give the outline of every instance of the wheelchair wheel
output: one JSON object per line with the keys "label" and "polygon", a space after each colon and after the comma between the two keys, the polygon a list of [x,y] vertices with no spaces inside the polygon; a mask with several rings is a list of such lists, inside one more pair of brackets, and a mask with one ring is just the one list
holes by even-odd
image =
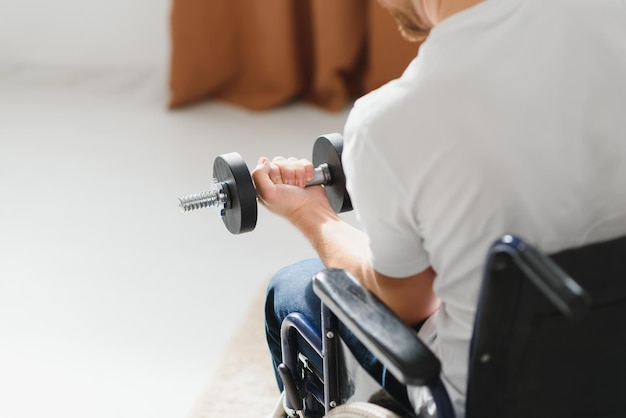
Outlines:
{"label": "wheelchair wheel", "polygon": [[339,406],[324,416],[324,418],[402,418],[402,417],[387,409],[376,404],[364,402],[355,402]]}

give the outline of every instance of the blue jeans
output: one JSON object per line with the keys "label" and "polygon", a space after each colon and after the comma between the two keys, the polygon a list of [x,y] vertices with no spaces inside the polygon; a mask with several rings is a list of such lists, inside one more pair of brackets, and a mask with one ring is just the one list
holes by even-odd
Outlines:
{"label": "blue jeans", "polygon": [[[279,390],[283,389],[282,382],[277,373],[277,367],[282,361],[280,338],[280,328],[283,320],[289,313],[298,312],[305,316],[312,324],[321,329],[321,301],[314,293],[312,287],[312,277],[325,268],[320,259],[307,259],[279,270],[272,279],[268,287],[265,306],[266,336],[271,354]],[[378,382],[383,382],[383,366],[357,339],[354,335],[339,323],[339,333],[346,345],[364,369]],[[318,370],[322,370],[322,359],[302,339],[301,351]]]}

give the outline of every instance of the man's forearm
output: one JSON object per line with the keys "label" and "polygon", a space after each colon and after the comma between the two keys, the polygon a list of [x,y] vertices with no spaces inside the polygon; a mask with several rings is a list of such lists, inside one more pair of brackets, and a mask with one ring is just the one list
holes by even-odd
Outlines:
{"label": "man's forearm", "polygon": [[360,282],[364,284],[364,274],[367,275],[367,270],[370,270],[367,245],[367,238],[363,232],[344,221],[330,209],[321,209],[319,207],[314,210],[310,209],[304,209],[290,220],[311,243],[327,268],[339,268],[347,270],[358,278]]}

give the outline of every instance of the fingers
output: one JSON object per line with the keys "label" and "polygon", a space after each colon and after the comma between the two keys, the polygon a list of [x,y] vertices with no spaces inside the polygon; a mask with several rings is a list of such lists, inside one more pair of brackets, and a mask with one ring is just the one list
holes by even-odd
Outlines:
{"label": "fingers", "polygon": [[292,185],[304,188],[306,184],[312,181],[314,176],[314,169],[312,163],[305,159],[288,158],[280,157],[275,157],[269,164],[270,169],[269,174],[270,179],[276,184],[281,184]]}
{"label": "fingers", "polygon": [[275,186],[275,182],[273,181],[272,177],[276,173],[272,174],[273,170],[272,165],[268,159],[264,157],[260,158],[256,167],[251,174],[256,188],[259,193],[263,194],[263,191]]}
{"label": "fingers", "polygon": [[305,159],[301,159],[300,161],[304,168],[304,182],[305,184],[301,187],[305,187],[306,183],[313,181],[314,177],[314,168],[313,164],[309,161]]}
{"label": "fingers", "polygon": [[270,169],[269,173],[268,174],[270,178],[274,184],[286,184],[283,180],[283,175],[282,175],[280,167],[274,162],[276,159],[274,159],[271,163],[268,159],[267,164]]}

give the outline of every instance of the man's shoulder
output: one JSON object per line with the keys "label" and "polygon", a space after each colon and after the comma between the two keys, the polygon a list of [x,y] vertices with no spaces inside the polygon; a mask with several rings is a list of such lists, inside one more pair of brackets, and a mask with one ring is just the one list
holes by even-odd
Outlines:
{"label": "man's shoulder", "polygon": [[348,118],[357,125],[380,133],[397,131],[404,128],[408,129],[412,126],[419,126],[420,132],[427,132],[429,127],[436,128],[449,110],[449,104],[455,102],[458,95],[465,93],[454,87],[466,85],[467,74],[450,68],[445,71],[438,71],[432,67],[432,63],[424,62],[418,56],[409,65],[400,78],[391,81],[357,100]]}

